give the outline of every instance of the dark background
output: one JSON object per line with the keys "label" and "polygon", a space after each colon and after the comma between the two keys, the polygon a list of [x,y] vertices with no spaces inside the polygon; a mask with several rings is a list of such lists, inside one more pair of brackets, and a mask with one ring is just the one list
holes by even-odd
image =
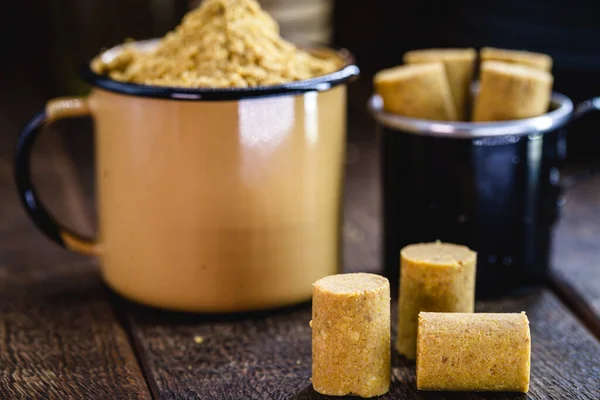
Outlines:
{"label": "dark background", "polygon": [[[370,82],[373,72],[400,63],[403,53],[408,49],[434,47],[474,47],[491,46],[547,52],[554,58],[555,90],[568,94],[576,103],[600,93],[600,0],[449,0],[445,1],[353,0],[331,0],[333,7],[331,15],[331,43],[352,49],[363,72],[362,79],[351,88],[350,106],[354,112],[364,113],[364,104],[371,91]],[[79,68],[101,49],[121,42],[126,38],[137,39],[160,36],[174,27],[187,10],[199,0],[28,0],[3,2],[0,13],[0,36],[3,48],[0,58],[1,100],[0,107],[4,112],[25,103],[40,109],[46,99],[57,96],[82,94],[89,90],[77,77]],[[600,116],[590,116],[574,124],[569,136],[569,163],[594,163],[598,161]],[[67,137],[67,142],[74,142],[81,160],[91,159],[91,141],[88,134]],[[329,0],[263,0],[264,7],[297,7],[301,3],[308,5]],[[299,19],[282,30],[288,34],[311,21]],[[15,97],[31,95],[31,100],[11,101]]]}

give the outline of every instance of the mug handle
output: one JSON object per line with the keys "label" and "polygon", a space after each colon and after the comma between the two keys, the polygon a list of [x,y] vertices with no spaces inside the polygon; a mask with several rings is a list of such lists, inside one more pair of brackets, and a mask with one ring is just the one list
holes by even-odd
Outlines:
{"label": "mug handle", "polygon": [[590,112],[595,110],[600,112],[600,96],[598,97],[591,98],[580,103],[576,106],[573,112],[572,119],[578,119]]}
{"label": "mug handle", "polygon": [[[581,172],[571,175],[566,176],[560,180],[560,186],[562,190],[566,190],[596,175],[600,171],[600,167],[597,166],[588,168]],[[600,111],[600,96],[598,96],[584,101],[578,104],[575,108],[572,115],[571,120],[578,120],[592,111]]]}
{"label": "mug handle", "polygon": [[14,177],[19,197],[27,213],[40,230],[49,238],[66,249],[88,255],[99,255],[99,247],[94,239],[88,238],[75,232],[58,222],[41,202],[32,182],[30,169],[31,161],[31,153],[35,142],[42,128],[60,119],[91,115],[86,98],[74,97],[72,98],[59,98],[48,101],[44,110],[35,115],[22,130],[18,138],[14,162]]}

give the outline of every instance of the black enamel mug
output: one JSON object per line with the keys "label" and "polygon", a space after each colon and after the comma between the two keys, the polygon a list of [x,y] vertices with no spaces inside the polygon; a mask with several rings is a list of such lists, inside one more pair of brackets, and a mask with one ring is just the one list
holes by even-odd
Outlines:
{"label": "black enamel mug", "polygon": [[399,255],[401,248],[408,244],[438,240],[466,245],[478,252],[477,271],[477,298],[485,298],[527,292],[545,282],[548,275],[552,227],[557,219],[561,205],[563,186],[558,168],[566,156],[566,129],[570,121],[600,107],[600,98],[591,99],[574,108],[572,101],[562,94],[553,93],[549,112],[539,117],[512,121],[482,123],[430,121],[405,117],[384,112],[381,98],[375,94],[369,101],[369,108],[377,122],[381,161],[383,229],[383,257],[384,269],[393,286],[397,284],[399,275]]}

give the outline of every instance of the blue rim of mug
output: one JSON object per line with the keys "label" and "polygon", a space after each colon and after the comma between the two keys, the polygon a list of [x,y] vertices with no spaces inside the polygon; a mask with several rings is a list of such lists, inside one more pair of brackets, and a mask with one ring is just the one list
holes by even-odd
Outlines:
{"label": "blue rim of mug", "polygon": [[[93,71],[89,64],[82,69],[81,76],[85,81],[93,86],[109,91],[134,96],[177,100],[190,101],[229,101],[250,98],[284,95],[291,95],[317,91],[326,91],[335,86],[352,81],[359,76],[360,71],[355,62],[354,56],[347,50],[342,48],[320,48],[313,48],[313,51],[323,50],[336,53],[345,63],[344,67],[332,73],[305,80],[288,82],[277,85],[242,88],[184,88],[161,86],[155,86],[124,82],[114,80],[105,75],[98,74]],[[157,44],[160,39],[151,39],[127,43],[127,46],[133,46],[142,50],[149,50]],[[100,56],[107,61],[113,58],[122,50],[124,45],[119,45],[102,52]]]}
{"label": "blue rim of mug", "polygon": [[[537,117],[515,120],[496,122],[456,122],[428,120],[401,116],[383,111],[383,101],[379,95],[373,95],[368,102],[368,109],[377,121],[384,126],[396,130],[420,135],[442,137],[468,139],[485,137],[538,134],[547,133],[567,124],[572,117],[574,105],[569,97],[553,91],[551,98],[550,107],[552,111]],[[477,91],[476,84],[473,91]]]}

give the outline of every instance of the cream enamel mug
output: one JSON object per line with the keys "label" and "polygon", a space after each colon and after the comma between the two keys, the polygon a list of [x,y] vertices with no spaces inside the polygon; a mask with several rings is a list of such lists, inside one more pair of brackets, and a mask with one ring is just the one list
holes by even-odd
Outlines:
{"label": "cream enamel mug", "polygon": [[[360,74],[348,52],[339,51],[347,65],[332,74],[308,80],[261,88],[233,89],[190,89],[155,87],[119,82],[86,70],[83,76],[94,88],[86,98],[61,98],[48,101],[45,110],[34,117],[20,134],[15,162],[15,176],[21,200],[32,219],[48,237],[70,250],[99,257],[103,278],[109,286],[124,297],[152,306],[176,310],[206,312],[233,312],[278,307],[310,299],[313,281],[340,270],[340,225],[346,121],[346,84]],[[90,115],[95,123],[96,176],[99,228],[96,240],[86,239],[58,223],[41,203],[32,184],[29,165],[32,146],[42,127],[59,119]],[[109,60],[122,48],[116,47],[101,55]],[[153,46],[155,41],[137,42],[136,46]]]}

